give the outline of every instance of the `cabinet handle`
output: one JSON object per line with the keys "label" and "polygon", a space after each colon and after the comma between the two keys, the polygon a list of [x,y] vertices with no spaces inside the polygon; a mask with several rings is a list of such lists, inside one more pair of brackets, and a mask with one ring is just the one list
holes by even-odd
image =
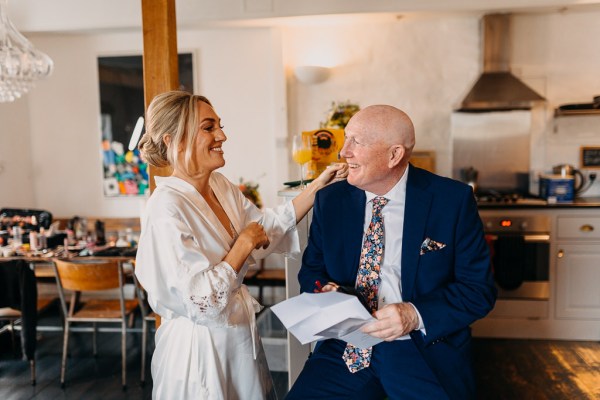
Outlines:
{"label": "cabinet handle", "polygon": [[594,227],[593,226],[589,224],[585,224],[580,227],[580,231],[585,232],[590,232],[594,231]]}
{"label": "cabinet handle", "polygon": [[560,249],[557,254],[558,259],[559,258],[563,258],[564,256],[564,251],[561,249]]}

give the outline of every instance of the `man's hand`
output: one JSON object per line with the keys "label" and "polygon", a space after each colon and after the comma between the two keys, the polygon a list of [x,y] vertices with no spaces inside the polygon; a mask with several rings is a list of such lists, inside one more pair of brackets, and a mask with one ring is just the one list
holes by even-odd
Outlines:
{"label": "man's hand", "polygon": [[385,306],[381,309],[375,312],[374,317],[378,320],[366,325],[362,329],[363,332],[382,339],[386,341],[392,341],[411,332],[419,327],[419,323],[418,316],[413,306],[409,303],[393,303]]}

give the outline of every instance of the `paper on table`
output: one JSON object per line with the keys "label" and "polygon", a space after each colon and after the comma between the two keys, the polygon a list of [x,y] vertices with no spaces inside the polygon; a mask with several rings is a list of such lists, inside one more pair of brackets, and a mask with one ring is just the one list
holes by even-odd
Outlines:
{"label": "paper on table", "polygon": [[355,296],[333,291],[324,293],[303,293],[271,307],[271,309],[286,327],[303,345],[316,340],[331,338],[343,340],[356,346],[362,348],[373,346],[382,340],[361,332],[360,328],[364,325],[375,320],[364,307]]}

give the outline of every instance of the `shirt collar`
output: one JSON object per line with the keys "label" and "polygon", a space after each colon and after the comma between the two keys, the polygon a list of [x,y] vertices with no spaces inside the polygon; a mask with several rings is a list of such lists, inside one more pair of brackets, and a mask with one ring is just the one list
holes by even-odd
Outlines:
{"label": "shirt collar", "polygon": [[[386,193],[380,196],[384,197],[389,201],[398,202],[404,202],[406,191],[406,187],[409,168],[407,167],[399,181]],[[367,203],[371,202],[374,198],[379,196],[369,191],[365,191]]]}

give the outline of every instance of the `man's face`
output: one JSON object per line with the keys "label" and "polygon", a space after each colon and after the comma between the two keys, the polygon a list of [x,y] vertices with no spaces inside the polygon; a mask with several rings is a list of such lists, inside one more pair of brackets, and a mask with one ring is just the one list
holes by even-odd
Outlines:
{"label": "man's face", "polygon": [[385,134],[376,131],[377,127],[366,123],[365,119],[358,116],[350,120],[345,130],[345,141],[342,149],[340,155],[346,159],[349,167],[349,174],[347,180],[350,184],[364,190],[378,194],[384,194],[389,190],[388,186],[390,170],[389,165],[389,152],[390,146],[382,139]]}

